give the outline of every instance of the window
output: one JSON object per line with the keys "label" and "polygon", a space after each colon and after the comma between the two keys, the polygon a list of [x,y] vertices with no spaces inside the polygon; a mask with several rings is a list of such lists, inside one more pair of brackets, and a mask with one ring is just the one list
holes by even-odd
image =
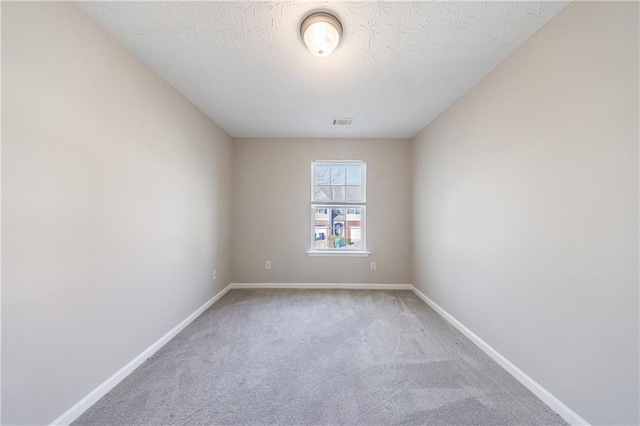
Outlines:
{"label": "window", "polygon": [[311,241],[309,254],[367,254],[365,242],[366,179],[366,163],[362,161],[313,161],[312,166],[311,219]]}

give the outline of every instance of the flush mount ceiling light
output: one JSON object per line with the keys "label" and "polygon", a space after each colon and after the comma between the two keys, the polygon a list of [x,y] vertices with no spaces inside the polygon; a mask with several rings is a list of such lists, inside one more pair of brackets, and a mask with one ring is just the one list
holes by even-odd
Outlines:
{"label": "flush mount ceiling light", "polygon": [[335,49],[339,43],[342,36],[342,26],[339,20],[334,16],[328,13],[322,12],[315,12],[305,18],[301,25],[300,31],[303,41],[312,54],[318,57],[325,57],[331,54]]}

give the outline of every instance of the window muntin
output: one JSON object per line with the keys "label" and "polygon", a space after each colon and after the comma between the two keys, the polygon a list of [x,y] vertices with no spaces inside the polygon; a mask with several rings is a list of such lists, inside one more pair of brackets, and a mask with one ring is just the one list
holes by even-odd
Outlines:
{"label": "window muntin", "polygon": [[312,166],[312,192],[311,196],[312,226],[312,232],[311,251],[338,253],[343,252],[366,252],[365,238],[366,184],[366,163],[362,161],[313,161]]}

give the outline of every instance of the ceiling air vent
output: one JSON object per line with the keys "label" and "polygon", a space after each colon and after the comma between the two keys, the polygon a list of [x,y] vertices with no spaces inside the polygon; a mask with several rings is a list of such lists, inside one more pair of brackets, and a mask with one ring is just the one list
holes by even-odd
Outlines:
{"label": "ceiling air vent", "polygon": [[354,120],[351,118],[333,118],[332,121],[332,125],[337,126],[350,126],[353,122]]}

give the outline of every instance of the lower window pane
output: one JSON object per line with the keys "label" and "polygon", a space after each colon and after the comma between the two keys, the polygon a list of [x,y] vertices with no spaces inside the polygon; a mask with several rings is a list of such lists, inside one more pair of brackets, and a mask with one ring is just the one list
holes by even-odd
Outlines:
{"label": "lower window pane", "polygon": [[344,237],[345,233],[345,221],[346,223],[345,209],[341,208],[332,208],[331,211],[331,229],[330,227],[331,235],[329,248],[338,249],[346,249],[346,241]]}
{"label": "lower window pane", "polygon": [[330,226],[328,221],[320,220],[316,220],[315,227],[315,232],[314,230],[315,236],[314,247],[317,249],[324,249],[329,248],[328,243],[330,240]]}
{"label": "lower window pane", "polygon": [[362,237],[361,228],[357,227],[349,227],[346,231],[345,237],[347,242],[348,249],[354,249],[358,250],[362,249]]}
{"label": "lower window pane", "polygon": [[363,250],[362,239],[362,208],[358,207],[335,207],[333,208],[316,208],[314,212],[314,249],[349,250]]}

